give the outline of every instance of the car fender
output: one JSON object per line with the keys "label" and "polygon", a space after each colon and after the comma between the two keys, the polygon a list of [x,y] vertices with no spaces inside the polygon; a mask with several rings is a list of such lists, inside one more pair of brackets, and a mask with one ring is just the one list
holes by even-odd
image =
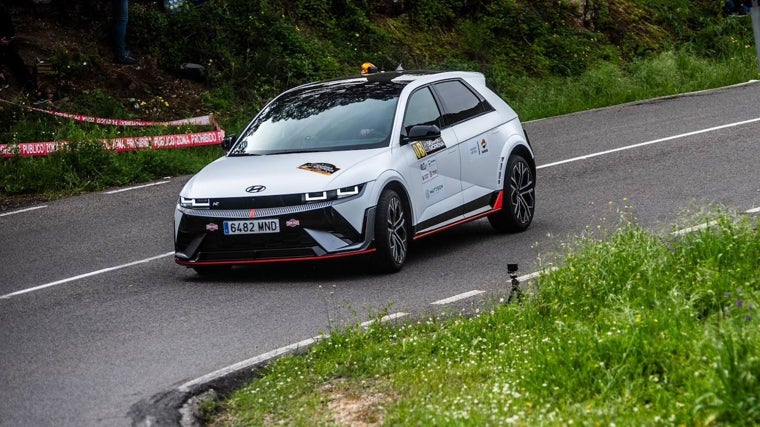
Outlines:
{"label": "car fender", "polygon": [[[371,200],[373,200],[375,206],[383,190],[394,183],[396,183],[401,187],[404,194],[399,194],[407,200],[407,205],[409,205],[408,198],[409,200],[408,187],[405,178],[397,171],[393,169],[388,169],[378,176],[378,178],[375,182],[371,196]],[[411,205],[407,207],[411,209]]]}
{"label": "car fender", "polygon": [[382,192],[387,188],[394,185],[401,188],[402,194],[399,194],[405,201],[406,206],[409,211],[410,218],[414,218],[414,208],[413,203],[411,203],[407,182],[403,175],[396,170],[390,169],[384,172],[379,176],[373,189],[372,200],[374,201],[374,205],[376,206]]}
{"label": "car fender", "polygon": [[500,163],[499,172],[500,181],[499,184],[503,186],[506,178],[506,169],[509,158],[513,153],[527,153],[530,155],[526,159],[530,164],[535,176],[535,162],[533,153],[525,138],[524,133],[520,134],[512,133],[508,138],[502,149],[500,156],[502,160]]}

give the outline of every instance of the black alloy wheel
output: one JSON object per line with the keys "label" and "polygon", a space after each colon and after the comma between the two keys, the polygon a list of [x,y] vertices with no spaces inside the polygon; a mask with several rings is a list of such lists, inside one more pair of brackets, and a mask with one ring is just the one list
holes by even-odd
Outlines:
{"label": "black alloy wheel", "polygon": [[375,259],[378,269],[385,272],[394,272],[401,269],[407,257],[409,238],[407,215],[403,200],[393,189],[386,189],[382,193],[377,206],[375,225],[375,238],[376,250]]}
{"label": "black alloy wheel", "polygon": [[521,155],[513,154],[509,159],[507,166],[507,174],[504,186],[504,198],[502,210],[487,217],[490,223],[495,230],[502,232],[521,232],[528,228],[532,221],[535,209],[535,180],[532,169],[526,160]]}

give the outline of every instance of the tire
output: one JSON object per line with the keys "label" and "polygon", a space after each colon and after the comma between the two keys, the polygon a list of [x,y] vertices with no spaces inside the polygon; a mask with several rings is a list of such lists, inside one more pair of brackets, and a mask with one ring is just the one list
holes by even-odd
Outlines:
{"label": "tire", "polygon": [[533,219],[535,207],[535,179],[533,171],[527,161],[520,155],[512,154],[507,164],[506,175],[504,185],[504,197],[502,210],[489,216],[488,220],[494,229],[500,232],[521,232],[528,228]]}
{"label": "tire", "polygon": [[402,199],[394,190],[386,189],[381,195],[377,205],[375,220],[375,243],[376,247],[375,264],[379,271],[389,273],[399,271],[405,262],[407,257],[409,242],[409,223],[407,219],[407,210]]}

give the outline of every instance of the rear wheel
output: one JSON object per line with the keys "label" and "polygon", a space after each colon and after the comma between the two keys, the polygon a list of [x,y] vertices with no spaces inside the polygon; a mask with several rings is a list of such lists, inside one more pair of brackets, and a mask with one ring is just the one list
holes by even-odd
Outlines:
{"label": "rear wheel", "polygon": [[535,205],[535,180],[532,169],[526,160],[521,155],[513,154],[508,161],[504,186],[504,198],[502,210],[489,216],[488,219],[493,228],[501,232],[517,232],[524,231],[531,223],[534,215]]}
{"label": "rear wheel", "polygon": [[375,241],[376,247],[375,262],[379,270],[385,272],[394,272],[401,269],[407,257],[409,238],[409,226],[405,207],[402,199],[394,190],[385,189],[378,202],[375,221]]}

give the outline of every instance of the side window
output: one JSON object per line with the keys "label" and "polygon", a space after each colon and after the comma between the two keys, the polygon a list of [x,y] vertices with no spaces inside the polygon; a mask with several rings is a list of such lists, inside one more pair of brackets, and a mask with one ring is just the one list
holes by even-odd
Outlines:
{"label": "side window", "polygon": [[425,87],[413,93],[408,102],[405,113],[403,124],[403,128],[407,134],[411,128],[416,125],[436,125],[441,127],[441,113],[429,88]]}
{"label": "side window", "polygon": [[450,125],[458,123],[494,109],[484,100],[477,95],[461,81],[454,80],[435,84],[436,93],[441,97],[445,112],[444,116],[446,124]]}

